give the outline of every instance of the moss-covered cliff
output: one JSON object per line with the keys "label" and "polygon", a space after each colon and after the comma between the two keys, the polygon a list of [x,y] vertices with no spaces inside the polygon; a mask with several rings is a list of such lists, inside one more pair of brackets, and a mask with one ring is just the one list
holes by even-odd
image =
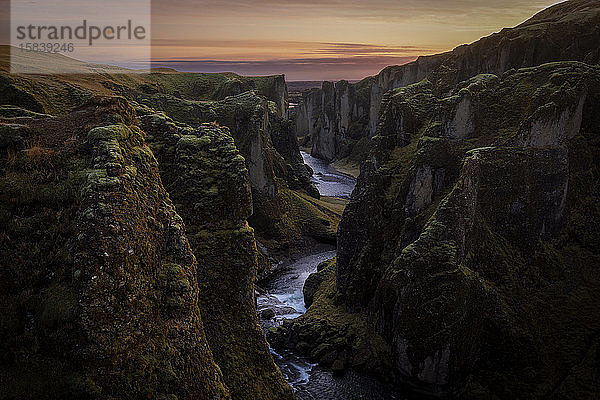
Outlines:
{"label": "moss-covered cliff", "polygon": [[[270,254],[262,253],[263,266],[267,268],[271,257],[279,258],[315,240],[321,240],[322,236],[293,223],[294,219],[285,217],[296,204],[291,204],[285,192],[289,190],[296,194],[291,198],[293,203],[304,194],[319,198],[318,192],[310,180],[311,172],[304,165],[292,123],[287,120],[287,91],[284,76],[244,77],[233,74],[206,74],[184,73],[161,69],[148,74],[128,74],[116,67],[97,66],[88,74],[15,76],[8,74],[8,53],[19,50],[3,46],[0,51],[0,102],[4,105],[16,105],[32,111],[60,115],[95,95],[119,95],[140,106],[163,112],[178,123],[184,123],[194,128],[206,123],[218,122],[222,126],[228,127],[237,147],[245,159],[252,186],[254,209],[250,222]],[[335,242],[335,235],[332,231],[325,240]]]}
{"label": "moss-covered cliff", "polygon": [[[341,213],[336,204],[318,200],[318,193],[310,181],[310,172],[303,163],[295,135],[285,117],[286,91],[283,76],[254,78],[239,77],[232,74],[180,74],[173,71],[164,71],[143,75],[127,75],[107,66],[107,71],[85,75],[56,75],[16,76],[2,72],[2,93],[0,115],[12,124],[6,127],[7,140],[13,140],[13,125],[34,123],[37,119],[55,121],[46,112],[70,118],[69,108],[92,99],[93,104],[86,106],[94,116],[95,94],[120,94],[124,96],[115,115],[127,114],[127,124],[147,140],[158,161],[161,176],[154,175],[166,185],[165,201],[174,200],[176,208],[185,221],[193,252],[199,262],[190,268],[196,271],[199,287],[196,312],[204,314],[206,337],[201,343],[219,375],[215,383],[234,398],[281,399],[292,398],[293,394],[272,359],[263,334],[257,322],[254,299],[254,281],[258,273],[267,271],[274,252],[286,253],[307,240],[333,241]],[[6,156],[8,161],[20,155],[23,149],[8,146]],[[257,246],[253,230],[247,223],[248,218],[259,231],[264,245]],[[81,129],[89,129],[94,120],[87,115],[80,117]],[[174,262],[160,279],[179,276]],[[117,388],[114,396],[137,392]],[[216,397],[206,388],[200,396]],[[12,247],[8,246],[2,260],[7,260]],[[71,368],[72,358],[67,355],[64,362]],[[138,115],[137,119],[127,101],[133,104]],[[95,112],[103,113],[104,101]],[[132,220],[141,216],[131,213]],[[143,133],[136,125],[139,119]],[[45,160],[45,149],[40,156]],[[113,107],[108,100],[106,107]]]}
{"label": "moss-covered cliff", "polygon": [[37,398],[97,398],[228,399],[230,395],[206,340],[198,306],[198,265],[184,233],[184,226],[161,182],[157,161],[144,141],[144,134],[135,124],[135,113],[123,98],[95,99],[63,117],[2,119],[0,126],[0,186],[0,238],[0,276],[3,317],[0,334],[2,338],[1,397],[10,399]]}
{"label": "moss-covered cliff", "polygon": [[[235,96],[231,96],[219,101],[199,101],[183,100],[167,94],[157,94],[149,96],[142,96],[138,99],[143,105],[164,111],[170,118],[195,126],[208,122],[215,122],[228,128],[236,146],[244,158],[250,179],[254,209],[249,221],[264,245],[274,253],[293,251],[294,246],[300,246],[309,238],[321,240],[321,236],[295,222],[297,218],[289,218],[303,193],[318,198],[318,193],[310,180],[311,174],[303,162],[296,137],[289,121],[279,115],[275,103],[252,91]],[[335,242],[335,232],[331,231],[326,240]],[[317,213],[319,209],[314,209],[312,213]]]}
{"label": "moss-covered cliff", "polygon": [[[600,287],[599,191],[600,67],[574,62],[546,64],[496,75],[479,75],[458,84],[448,94],[440,95],[428,80],[386,93],[369,160],[363,164],[358,183],[340,224],[335,281],[315,277],[309,296],[316,299],[304,317],[271,334],[281,345],[298,347],[299,338],[304,338],[301,348],[321,362],[360,367],[427,393],[450,394],[466,399],[559,398],[593,398],[600,390],[598,347],[600,309],[594,295]],[[321,325],[346,327],[334,336],[318,335]],[[337,350],[325,359],[319,349]],[[372,346],[382,337],[384,347]],[[392,370],[380,367],[391,362]]]}
{"label": "moss-covered cliff", "polygon": [[419,57],[416,61],[404,65],[387,67],[377,75],[352,84],[342,81],[335,83],[325,82],[321,89],[314,89],[305,93],[300,103],[296,124],[298,136],[309,135],[313,154],[329,162],[350,156],[354,158],[363,153],[361,139],[376,135],[383,98],[388,91],[428,79],[434,86],[437,95],[444,96],[460,82],[479,74],[502,74],[513,69],[535,66],[554,61],[579,61],[591,64],[600,63],[600,53],[597,45],[600,40],[600,32],[597,27],[600,22],[600,7],[596,0],[568,0],[543,11],[516,27],[504,29],[469,45],[462,45],[450,52],[436,55]]}
{"label": "moss-covered cliff", "polygon": [[203,124],[195,128],[175,123],[163,114],[148,114],[140,117],[142,127],[148,135],[147,140],[158,160],[162,179],[178,211],[186,223],[186,232],[198,262],[198,274],[200,282],[199,306],[210,347],[234,399],[291,399],[294,395],[273,361],[255,312],[254,283],[258,269],[258,255],[253,231],[245,221],[252,215],[251,185],[244,158],[240,155],[227,128],[214,124]]}

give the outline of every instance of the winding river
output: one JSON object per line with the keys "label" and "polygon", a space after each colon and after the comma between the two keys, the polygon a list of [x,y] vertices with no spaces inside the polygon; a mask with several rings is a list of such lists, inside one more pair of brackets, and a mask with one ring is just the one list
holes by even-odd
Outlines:
{"label": "winding river", "polygon": [[[272,349],[273,357],[300,400],[357,400],[404,399],[389,387],[372,378],[349,371],[340,376],[335,375],[329,370],[321,367],[290,351],[278,353]],[[280,325],[284,319],[293,319],[306,312],[302,290],[306,278],[315,271],[319,263],[335,257],[336,251],[334,246],[321,245],[314,247],[310,253],[299,258],[290,260],[287,264],[278,267],[279,272],[268,282],[264,286],[264,292],[257,297],[257,310],[263,330]],[[332,167],[302,151],[304,162],[312,168],[314,173],[312,179],[321,195],[348,199],[355,185],[354,179],[337,171]]]}

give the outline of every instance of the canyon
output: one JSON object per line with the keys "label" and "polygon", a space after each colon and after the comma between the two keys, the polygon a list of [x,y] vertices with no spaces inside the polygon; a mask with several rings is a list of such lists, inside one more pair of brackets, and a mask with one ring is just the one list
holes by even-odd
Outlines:
{"label": "canyon", "polygon": [[95,65],[85,74],[45,74],[44,64],[75,62],[52,55],[21,54],[25,61],[39,66],[39,75],[12,75],[8,68],[10,53],[21,50],[0,46],[0,302],[4,314],[0,328],[0,398],[103,399],[234,399],[355,398],[432,397],[470,399],[592,399],[600,392],[600,231],[600,3],[588,0],[570,0],[548,8],[523,23],[449,52],[390,67],[359,82],[330,82],[294,94],[293,110],[284,76],[245,77],[234,74],[183,73],[162,68],[135,75],[121,68]]}
{"label": "canyon", "polygon": [[331,161],[344,156],[338,139],[369,140],[369,151],[362,159],[358,181],[338,227],[337,256],[306,281],[305,300],[312,304],[304,315],[268,333],[276,348],[291,348],[335,370],[356,369],[370,372],[413,393],[462,399],[517,398],[594,398],[600,391],[598,356],[599,309],[594,299],[599,284],[598,185],[599,77],[597,43],[600,9],[596,1],[567,1],[544,11],[522,24],[443,55],[422,58],[411,64],[386,69],[377,76],[352,85],[329,83],[305,93],[298,115],[299,135],[306,120],[301,108],[313,110],[309,136],[312,153]]}
{"label": "canyon", "polygon": [[296,127],[299,136],[310,138],[311,154],[330,162],[346,158],[356,162],[369,151],[365,143],[376,134],[379,122],[382,101],[386,93],[393,89],[410,85],[426,79],[434,84],[437,95],[448,94],[457,84],[479,74],[494,74],[499,75],[517,68],[531,67],[554,61],[579,61],[596,65],[600,60],[600,53],[597,44],[600,40],[600,32],[597,28],[600,18],[594,1],[570,1],[558,7],[552,7],[539,13],[525,22],[513,28],[505,28],[499,32],[483,38],[472,44],[460,46],[450,52],[429,56],[421,56],[415,61],[404,65],[387,67],[376,76],[368,77],[357,83],[345,81],[323,83],[322,87],[305,91],[299,103]]}

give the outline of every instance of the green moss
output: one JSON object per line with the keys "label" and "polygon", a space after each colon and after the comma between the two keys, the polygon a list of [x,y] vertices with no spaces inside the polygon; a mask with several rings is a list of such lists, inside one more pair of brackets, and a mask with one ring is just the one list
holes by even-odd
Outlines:
{"label": "green moss", "polygon": [[11,399],[29,399],[50,398],[74,400],[96,398],[102,395],[102,389],[91,379],[73,370],[67,361],[53,359],[49,360],[36,359],[20,365],[11,371],[0,371],[0,390],[4,398]]}
{"label": "green moss", "polygon": [[[7,311],[6,340],[1,346],[7,362],[0,370],[0,392],[9,394],[9,398],[110,398],[122,396],[171,398],[193,392],[225,399],[230,397],[208,348],[197,305],[198,284],[195,273],[196,263],[183,232],[183,225],[162,185],[156,160],[144,143],[144,136],[137,126],[109,125],[116,121],[132,122],[131,110],[123,99],[101,99],[65,117],[31,122],[24,134],[27,142],[35,134],[35,146],[20,154],[12,165],[0,158],[4,173],[0,178],[0,215],[3,221],[0,230],[0,258],[15,260],[6,266],[15,286],[1,295],[1,304],[13,304]],[[73,349],[86,354],[85,358],[73,357]],[[6,382],[18,382],[5,390]]]}
{"label": "green moss", "polygon": [[98,127],[90,130],[87,136],[87,139],[92,142],[109,142],[114,140],[118,141],[125,140],[129,139],[132,135],[131,129],[124,125],[114,125],[108,126]]}
{"label": "green moss", "polygon": [[320,283],[313,293],[314,300],[304,315],[292,321],[286,321],[281,327],[271,330],[268,334],[274,344],[278,346],[295,348],[301,351],[308,351],[306,355],[326,366],[330,367],[336,363],[338,369],[353,367],[379,373],[384,376],[389,367],[390,347],[383,338],[373,332],[364,313],[348,313],[338,297],[335,280],[336,259],[332,259],[322,266],[317,275]]}
{"label": "green moss", "polygon": [[320,200],[315,199],[300,191],[280,190],[279,197],[282,201],[284,212],[282,221],[286,228],[298,235],[303,232],[317,240],[329,243],[335,243],[337,228],[345,206],[344,201],[324,198]]}

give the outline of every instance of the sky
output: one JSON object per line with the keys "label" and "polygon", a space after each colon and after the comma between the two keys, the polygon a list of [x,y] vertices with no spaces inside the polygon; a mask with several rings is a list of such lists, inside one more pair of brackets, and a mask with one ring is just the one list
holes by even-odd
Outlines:
{"label": "sky", "polygon": [[211,72],[230,71],[246,74],[268,74],[285,73],[288,80],[318,80],[359,79],[375,74],[388,65],[405,64],[420,55],[433,54],[452,49],[460,44],[469,43],[504,28],[517,25],[542,9],[556,3],[556,0],[370,0],[239,0],[224,2],[218,1],[172,0],[163,2],[154,2],[152,10],[153,58],[156,63],[182,70]]}
{"label": "sky", "polygon": [[[420,55],[434,54],[452,49],[459,45],[471,42],[504,28],[517,25],[542,9],[554,4],[557,0],[368,0],[235,0],[226,2],[214,0],[153,0],[151,10],[152,52],[153,66],[171,67],[181,71],[212,72],[235,72],[246,75],[286,74],[287,80],[357,80],[376,73],[386,66],[410,62]],[[57,0],[64,2],[82,3],[89,0]],[[41,2],[48,4],[46,0],[19,0],[31,3]],[[0,0],[0,5],[6,4],[7,0]],[[3,12],[2,23],[7,19]],[[122,65],[132,66],[123,61]]]}

